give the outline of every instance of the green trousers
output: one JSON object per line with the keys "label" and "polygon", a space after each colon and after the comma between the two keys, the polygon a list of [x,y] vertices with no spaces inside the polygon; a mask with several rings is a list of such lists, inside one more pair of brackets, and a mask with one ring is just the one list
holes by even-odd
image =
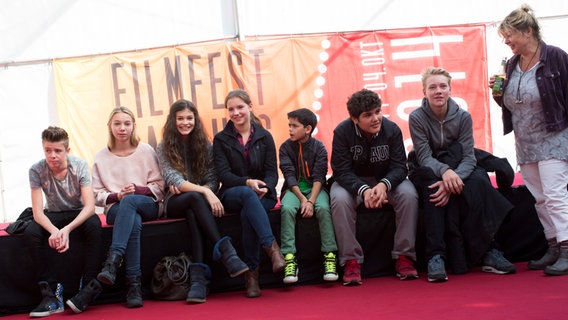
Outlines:
{"label": "green trousers", "polygon": [[[300,201],[292,191],[288,190],[281,199],[281,250],[283,254],[290,253],[296,254],[295,235],[295,231],[296,219],[299,215]],[[337,251],[337,247],[331,215],[330,208],[330,199],[328,194],[325,190],[321,190],[315,202],[314,215],[318,221],[321,240],[321,251],[324,253],[333,251]],[[302,192],[308,199],[311,194],[311,189]]]}

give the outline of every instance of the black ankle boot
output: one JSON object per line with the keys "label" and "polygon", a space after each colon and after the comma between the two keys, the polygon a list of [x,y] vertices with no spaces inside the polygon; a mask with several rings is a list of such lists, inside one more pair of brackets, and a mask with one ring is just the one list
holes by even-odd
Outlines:
{"label": "black ankle boot", "polygon": [[107,258],[103,265],[103,269],[101,271],[97,276],[97,280],[104,284],[109,285],[114,285],[116,278],[117,271],[120,266],[122,261],[122,257],[118,253],[109,251]]}
{"label": "black ankle boot", "polygon": [[230,276],[231,277],[235,277],[240,275],[249,270],[248,266],[239,258],[231,242],[230,237],[226,236],[217,241],[214,247],[213,254],[213,261],[220,261],[225,267]]}
{"label": "black ankle boot", "polygon": [[143,298],[141,284],[141,280],[140,276],[126,276],[126,283],[128,287],[128,290],[126,298],[126,303],[128,308],[137,308],[143,306]]}
{"label": "black ankle boot", "polygon": [[187,294],[186,302],[191,303],[202,303],[206,301],[206,297],[209,289],[208,286],[210,282],[211,277],[211,273],[210,269],[206,264],[200,263],[192,263],[189,267],[190,272],[191,284],[190,289]]}

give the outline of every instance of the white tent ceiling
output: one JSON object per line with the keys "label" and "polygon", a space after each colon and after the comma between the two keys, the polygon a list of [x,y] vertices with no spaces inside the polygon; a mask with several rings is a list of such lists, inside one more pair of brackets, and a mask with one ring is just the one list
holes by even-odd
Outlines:
{"label": "white tent ceiling", "polygon": [[[54,106],[51,59],[108,53],[223,39],[245,39],[259,36],[376,30],[473,23],[486,23],[489,71],[497,65],[501,56],[510,54],[510,50],[502,44],[492,23],[497,22],[525,1],[456,0],[353,0],[349,1],[329,0],[299,0],[277,1],[253,0],[0,0],[0,221],[13,220],[29,204],[28,167],[43,156],[39,137],[42,130],[50,124],[58,124]],[[563,33],[568,28],[568,0],[528,1],[540,19],[545,41],[568,50],[568,40]],[[494,153],[514,161],[513,136],[502,137],[498,109],[493,113]]]}

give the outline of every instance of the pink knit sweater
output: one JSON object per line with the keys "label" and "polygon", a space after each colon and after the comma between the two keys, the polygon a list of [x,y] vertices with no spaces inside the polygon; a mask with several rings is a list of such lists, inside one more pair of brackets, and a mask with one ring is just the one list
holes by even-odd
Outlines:
{"label": "pink knit sweater", "polygon": [[[106,147],[101,150],[95,155],[92,173],[93,187],[95,195],[95,204],[104,208],[105,215],[112,204],[106,204],[107,198],[111,193],[117,193],[126,185],[132,183],[138,186],[147,186],[151,191],[156,202],[162,203],[164,195],[164,181],[161,175],[157,157],[155,151],[150,145],[140,142],[134,153],[125,157],[121,157],[114,154]],[[160,204],[160,210],[163,208]]]}

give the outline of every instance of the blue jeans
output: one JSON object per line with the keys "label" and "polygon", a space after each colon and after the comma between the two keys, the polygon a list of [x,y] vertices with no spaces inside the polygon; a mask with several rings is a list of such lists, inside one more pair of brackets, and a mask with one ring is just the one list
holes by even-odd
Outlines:
{"label": "blue jeans", "polygon": [[269,199],[265,198],[259,199],[256,193],[249,186],[237,186],[226,189],[221,198],[224,207],[226,212],[240,212],[240,216],[245,257],[244,261],[252,271],[259,266],[259,249],[260,245],[270,248],[275,238],[273,234],[271,228],[267,213],[276,203],[276,199]]}
{"label": "blue jeans", "polygon": [[140,257],[140,238],[142,227],[142,222],[158,219],[158,206],[151,197],[136,194],[124,196],[121,201],[111,206],[107,214],[107,223],[114,226],[113,231],[112,242],[108,252],[114,252],[124,257],[126,272],[126,276],[141,276]]}

